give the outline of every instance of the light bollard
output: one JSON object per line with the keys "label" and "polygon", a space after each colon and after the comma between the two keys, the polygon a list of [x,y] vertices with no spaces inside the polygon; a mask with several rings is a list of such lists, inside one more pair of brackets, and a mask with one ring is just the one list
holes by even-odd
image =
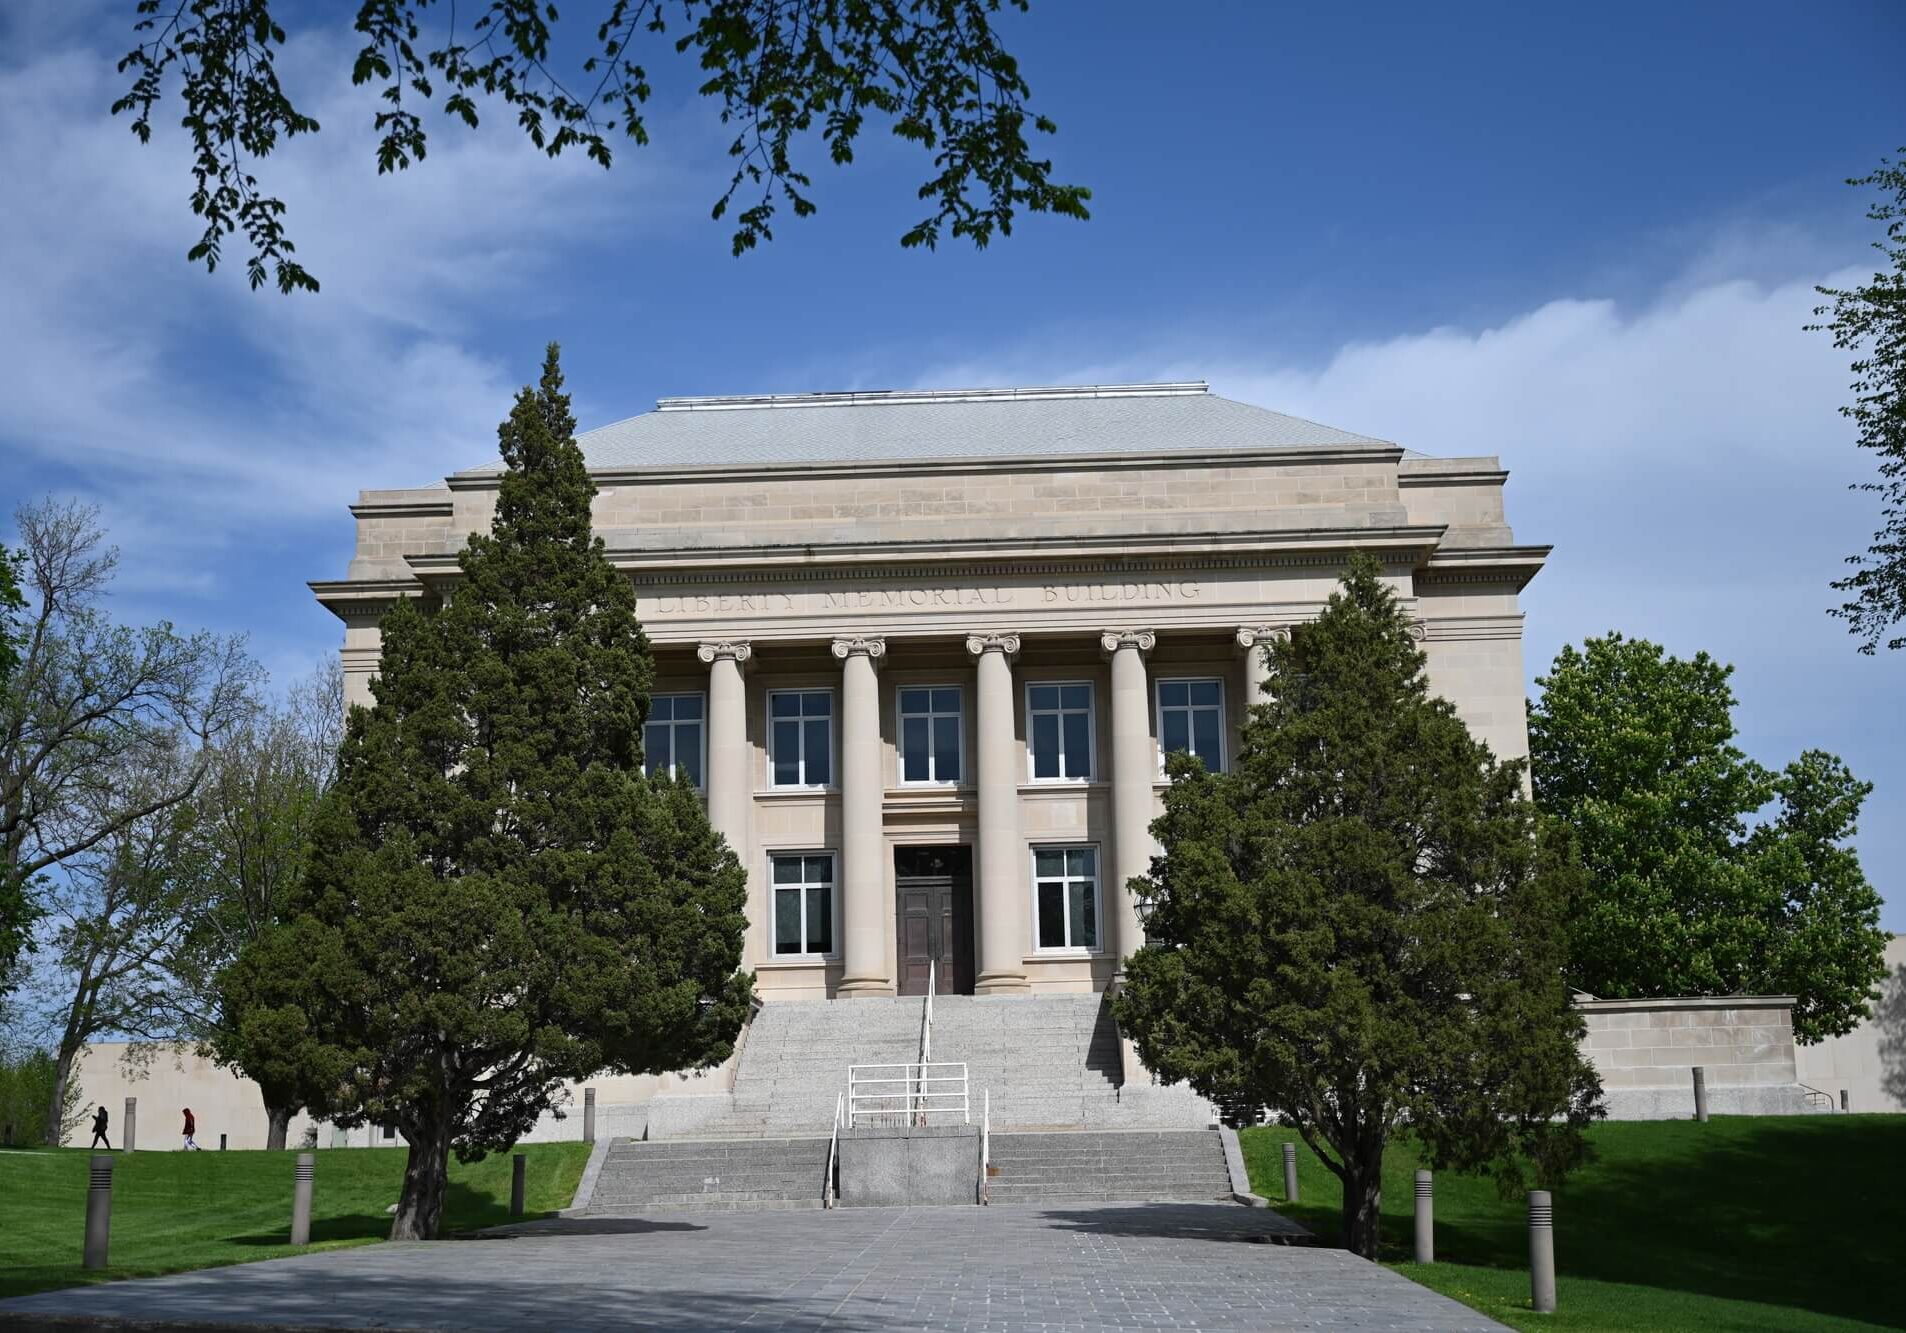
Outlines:
{"label": "light bollard", "polygon": [[1556,1308],[1556,1294],[1553,1237],[1553,1208],[1551,1192],[1537,1190],[1528,1192],[1528,1217],[1532,1305],[1537,1313],[1553,1313]]}
{"label": "light bollard", "polygon": [[1286,1200],[1293,1203],[1299,1201],[1299,1192],[1296,1157],[1296,1148],[1294,1144],[1287,1142],[1282,1145],[1284,1177],[1284,1189]]}
{"label": "light bollard", "polygon": [[1414,1180],[1414,1236],[1415,1262],[1422,1264],[1434,1263],[1433,1218],[1433,1180],[1431,1170],[1417,1169]]}
{"label": "light bollard", "polygon": [[1839,1108],[1841,1112],[1846,1112],[1850,1110],[1849,1103],[1849,1093],[1848,1089],[1842,1088],[1839,1092]]}
{"label": "light bollard", "polygon": [[583,1136],[584,1142],[593,1144],[595,1140],[596,1106],[596,1090],[592,1087],[584,1088],[584,1113]]}
{"label": "light bollard", "polygon": [[1695,1118],[1697,1122],[1705,1123],[1709,1120],[1704,1067],[1696,1066],[1692,1068],[1692,1079],[1695,1107]]}
{"label": "light bollard", "polygon": [[226,1133],[221,1133],[219,1137],[219,1150],[224,1152],[227,1148],[227,1139],[228,1137]]}
{"label": "light bollard", "polygon": [[510,1212],[511,1217],[522,1217],[525,1211],[526,1195],[526,1154],[519,1153],[512,1156],[512,1178]]}
{"label": "light bollard", "polygon": [[83,1268],[91,1270],[104,1269],[108,1262],[111,1207],[113,1158],[107,1154],[94,1154],[90,1160],[83,1257]]}
{"label": "light bollard", "polygon": [[300,1152],[296,1160],[290,1242],[294,1247],[309,1244],[314,1179],[315,1154],[311,1152]]}
{"label": "light bollard", "polygon": [[126,1097],[124,1104],[122,1135],[123,1151],[130,1153],[135,1150],[137,1097]]}

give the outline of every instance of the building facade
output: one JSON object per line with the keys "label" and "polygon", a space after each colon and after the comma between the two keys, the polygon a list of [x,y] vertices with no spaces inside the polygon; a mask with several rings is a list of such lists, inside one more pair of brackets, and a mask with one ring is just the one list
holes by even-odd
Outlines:
{"label": "building facade", "polygon": [[[662,400],[657,410],[577,437],[599,488],[593,521],[613,560],[633,580],[657,667],[646,759],[691,778],[750,876],[747,954],[763,999],[919,994],[927,987],[980,994],[1104,990],[1142,934],[1128,879],[1148,869],[1166,751],[1185,749],[1220,769],[1235,755],[1243,713],[1264,680],[1263,644],[1320,611],[1354,549],[1376,555],[1411,616],[1436,688],[1499,756],[1526,754],[1519,595],[1549,550],[1516,543],[1503,511],[1504,472],[1494,457],[1428,459],[1389,443],[1220,398],[1199,382],[1156,385]],[[402,597],[440,597],[455,583],[459,548],[492,519],[500,468],[460,471],[434,487],[360,494],[355,554],[345,578],[311,585],[343,624],[348,700],[369,704],[381,614]]]}

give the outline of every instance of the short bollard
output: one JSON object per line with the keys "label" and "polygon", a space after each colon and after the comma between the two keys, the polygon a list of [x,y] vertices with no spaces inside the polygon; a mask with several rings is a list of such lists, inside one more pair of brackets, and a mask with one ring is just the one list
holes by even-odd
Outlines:
{"label": "short bollard", "polygon": [[91,1157],[90,1164],[83,1257],[83,1268],[88,1269],[104,1269],[108,1262],[111,1208],[113,1157],[97,1153]]}
{"label": "short bollard", "polygon": [[510,1212],[511,1217],[522,1217],[525,1211],[526,1189],[526,1154],[513,1154],[512,1163],[512,1178]]}
{"label": "short bollard", "polygon": [[132,1152],[135,1148],[137,1097],[126,1097],[124,1104],[124,1110],[122,1132],[122,1146],[124,1152]]}
{"label": "short bollard", "polygon": [[1414,1236],[1415,1262],[1422,1264],[1434,1263],[1433,1182],[1431,1170],[1418,1169],[1415,1173],[1414,1186]]}
{"label": "short bollard", "polygon": [[221,1133],[219,1137],[219,1150],[224,1152],[227,1148],[227,1139],[228,1137],[226,1133]]}
{"label": "short bollard", "polygon": [[1705,1072],[1703,1067],[1697,1066],[1692,1068],[1692,1079],[1695,1107],[1695,1119],[1702,1124],[1709,1120],[1705,1079]]}
{"label": "short bollard", "polygon": [[1556,1308],[1556,1295],[1553,1238],[1553,1210],[1551,1192],[1538,1190],[1528,1192],[1528,1213],[1532,1306],[1537,1313],[1553,1313]]}
{"label": "short bollard", "polygon": [[[1842,1088],[1839,1093],[1839,1105],[1842,1112],[1849,1112],[1849,1093],[1847,1089]],[[9,1137],[9,1145],[11,1141]]]}
{"label": "short bollard", "polygon": [[300,1152],[296,1160],[290,1242],[294,1247],[309,1244],[314,1175],[315,1154],[311,1152]]}
{"label": "short bollard", "polygon": [[596,1090],[592,1087],[584,1088],[584,1112],[583,1135],[584,1142],[593,1144],[595,1140],[596,1108]]}
{"label": "short bollard", "polygon": [[1284,1176],[1284,1189],[1286,1200],[1290,1202],[1298,1202],[1299,1192],[1296,1157],[1296,1148],[1294,1144],[1287,1142],[1282,1145]]}

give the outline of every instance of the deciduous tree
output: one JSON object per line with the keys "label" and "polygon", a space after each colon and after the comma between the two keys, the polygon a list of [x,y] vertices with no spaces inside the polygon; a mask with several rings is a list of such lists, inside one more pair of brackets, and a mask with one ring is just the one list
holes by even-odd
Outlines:
{"label": "deciduous tree", "polygon": [[1521,765],[1497,761],[1428,686],[1423,655],[1375,561],[1359,555],[1320,617],[1270,649],[1268,696],[1250,711],[1237,764],[1220,775],[1175,755],[1150,875],[1132,883],[1147,908],[1147,943],[1133,955],[1114,1010],[1150,1069],[1228,1106],[1268,1107],[1297,1131],[1343,1184],[1343,1233],[1351,1250],[1376,1257],[1382,1164],[1387,1142],[1407,1123],[1433,1166],[1490,1172],[1510,1187],[1528,1174],[1551,1183],[1585,1154],[1581,1130],[1599,1111],[1599,1082],[1576,1050],[1583,1025],[1564,988],[1563,915],[1580,876],[1559,832],[1542,824],[1524,793]]}
{"label": "deciduous tree", "polygon": [[594,486],[581,459],[553,345],[539,387],[523,391],[499,433],[505,466],[492,532],[469,538],[456,591],[441,608],[404,602],[386,616],[374,708],[352,710],[335,783],[319,806],[311,862],[287,925],[267,932],[233,966],[251,999],[242,1023],[251,1041],[285,1040],[298,1059],[299,1094],[316,1113],[342,1124],[394,1123],[410,1145],[393,1238],[434,1238],[440,1226],[449,1152],[467,1161],[510,1145],[555,1103],[562,1081],[603,1071],[656,1072],[701,1067],[727,1058],[751,997],[752,977],[740,971],[746,876],[688,786],[644,776],[640,740],[652,669],[629,581],[612,567],[589,523]]}
{"label": "deciduous tree", "polygon": [[[1034,155],[1027,135],[1054,132],[1052,121],[1028,111],[1029,85],[993,25],[1002,8],[1025,10],[1028,0],[598,0],[593,43],[577,71],[564,72],[555,5],[516,0],[431,8],[431,0],[360,0],[353,25],[361,41],[351,72],[353,83],[376,88],[377,171],[382,175],[424,160],[427,144],[425,116],[433,107],[475,129],[483,104],[493,98],[551,158],[575,149],[607,168],[617,142],[648,143],[645,105],[652,91],[643,47],[691,57],[702,77],[698,92],[719,102],[733,173],[712,211],[717,221],[738,205],[731,247],[737,255],[772,237],[771,223],[783,203],[798,217],[816,211],[799,144],[813,133],[834,165],[850,164],[868,119],[887,122],[893,135],[932,154],[933,170],[917,192],[930,211],[901,237],[903,246],[934,246],[945,231],[984,246],[1023,210],[1085,218],[1089,190],[1053,181],[1050,162]],[[136,43],[119,64],[133,80],[112,111],[131,114],[134,133],[144,142],[175,75],[194,156],[192,206],[204,229],[189,258],[215,269],[229,234],[244,232],[250,285],[317,290],[317,281],[297,260],[283,221],[285,203],[265,192],[253,172],[283,139],[319,131],[319,122],[300,111],[278,77],[275,56],[287,40],[278,0],[139,0]]]}
{"label": "deciduous tree", "polygon": [[[1776,775],[1735,747],[1731,668],[1700,652],[1688,661],[1669,656],[1659,645],[1614,634],[1562,649],[1529,709],[1533,782],[1538,805],[1571,825],[1589,880],[1570,914],[1570,978],[1576,986],[1606,998],[1743,993],[1795,993],[1795,1033],[1803,1042],[1850,1031],[1864,1015],[1882,971],[1885,936],[1878,928],[1880,903],[1849,844],[1868,785],[1858,781],[1831,755],[1812,750]],[[1777,798],[1778,813],[1749,831],[1755,813]]]}

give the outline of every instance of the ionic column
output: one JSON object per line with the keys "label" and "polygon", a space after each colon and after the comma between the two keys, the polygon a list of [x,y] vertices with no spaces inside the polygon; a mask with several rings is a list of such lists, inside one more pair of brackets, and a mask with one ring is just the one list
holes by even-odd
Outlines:
{"label": "ionic column", "polygon": [[1020,649],[1020,638],[1013,634],[972,634],[966,640],[967,650],[977,658],[976,713],[976,772],[978,787],[978,881],[975,887],[979,918],[978,993],[1021,992],[1029,989],[1023,961],[1029,941],[1027,857],[1019,829],[1019,768],[1016,761],[1012,661]]}
{"label": "ionic column", "polygon": [[753,786],[750,769],[743,670],[752,659],[751,645],[745,641],[718,641],[699,644],[697,655],[709,668],[708,759],[706,781],[708,811],[711,825],[723,836],[745,867],[751,870],[748,832]]}
{"label": "ionic column", "polygon": [[839,989],[842,995],[892,995],[896,989],[886,964],[888,938],[892,931],[893,916],[883,861],[883,790],[876,664],[887,648],[882,638],[835,638],[831,652],[843,662],[840,774],[844,976]]}
{"label": "ionic column", "polygon": [[1153,843],[1149,828],[1153,815],[1157,754],[1151,731],[1151,713],[1145,657],[1157,642],[1149,631],[1127,630],[1104,632],[1100,644],[1111,663],[1112,767],[1114,844],[1108,900],[1111,906],[1111,943],[1122,976],[1125,958],[1144,942],[1128,880],[1149,872]]}
{"label": "ionic column", "polygon": [[1270,675],[1266,654],[1271,643],[1288,632],[1280,628],[1266,625],[1240,627],[1235,636],[1245,663],[1245,711],[1256,704],[1267,702],[1264,686]]}

